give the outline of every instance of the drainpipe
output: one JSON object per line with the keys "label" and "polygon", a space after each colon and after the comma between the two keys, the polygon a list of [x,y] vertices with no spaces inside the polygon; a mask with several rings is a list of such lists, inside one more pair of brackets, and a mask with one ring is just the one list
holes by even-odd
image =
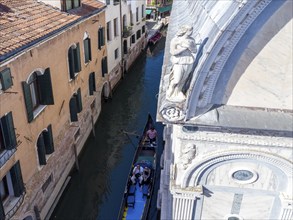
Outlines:
{"label": "drainpipe", "polygon": [[120,49],[121,53],[121,57],[120,66],[122,76],[121,76],[123,80],[124,76],[124,56],[123,58],[124,53],[123,42],[123,22],[122,18],[123,20],[122,13],[122,0],[120,0],[120,6],[119,4],[120,9],[119,7],[120,11],[120,30],[121,46],[120,44],[121,51]]}

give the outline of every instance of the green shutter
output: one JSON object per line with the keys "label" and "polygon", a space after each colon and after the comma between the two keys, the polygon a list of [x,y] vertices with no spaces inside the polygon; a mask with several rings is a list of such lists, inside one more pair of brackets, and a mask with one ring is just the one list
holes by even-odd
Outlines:
{"label": "green shutter", "polygon": [[89,74],[89,95],[93,95],[94,93],[95,90],[96,92],[95,77],[95,73],[93,72]]}
{"label": "green shutter", "polygon": [[43,132],[44,141],[45,145],[45,150],[46,154],[52,154],[54,151],[54,145],[52,131],[52,127],[50,124],[47,128],[47,131]]}
{"label": "green shutter", "polygon": [[13,187],[15,196],[18,197],[22,195],[25,189],[24,186],[22,176],[21,169],[19,161],[17,161],[17,163],[12,167],[10,171]]}
{"label": "green shutter", "polygon": [[70,117],[72,122],[77,121],[78,121],[77,110],[77,101],[75,97],[75,96],[71,98],[69,103],[70,113]]}
{"label": "green shutter", "polygon": [[105,28],[103,27],[101,31],[102,39],[101,45],[104,46],[105,44]]}
{"label": "green shutter", "polygon": [[0,82],[2,86],[2,90],[4,91],[11,87],[13,84],[11,75],[10,68],[7,68],[3,70],[0,73]]}
{"label": "green shutter", "polygon": [[70,47],[68,51],[68,55],[69,71],[70,79],[74,79],[75,77],[75,72],[74,59],[74,55],[72,47]]}
{"label": "green shutter", "polygon": [[85,63],[89,62],[89,47],[88,43],[89,45],[88,39],[85,39],[84,42],[84,51],[85,59]]}
{"label": "green shutter", "polygon": [[108,72],[107,63],[107,57],[104,57],[102,60],[102,75],[104,78],[104,74]]}
{"label": "green shutter", "polygon": [[98,33],[98,49],[100,50],[102,46],[102,30],[103,29],[99,28]]}
{"label": "green shutter", "polygon": [[87,41],[88,39],[88,43],[89,57],[90,62],[92,60],[91,51],[91,41],[88,37]]}
{"label": "green shutter", "polygon": [[12,112],[9,112],[8,114],[1,118],[2,130],[4,135],[5,149],[10,150],[16,147],[17,145],[16,137],[15,133],[13,120],[12,116]]}
{"label": "green shutter", "polygon": [[75,60],[74,61],[75,69],[75,73],[80,72],[81,70],[81,66],[80,51],[80,47],[78,42],[76,45],[76,49],[73,51],[75,51],[74,56]]}
{"label": "green shutter", "polygon": [[1,220],[5,220],[5,215],[4,208],[2,202],[2,200],[0,200],[0,218]]}
{"label": "green shutter", "polygon": [[33,104],[31,98],[30,89],[28,84],[24,81],[23,80],[22,84],[24,96],[25,104],[27,112],[27,116],[28,122],[31,122],[33,119],[34,118],[33,113]]}
{"label": "green shutter", "polygon": [[40,93],[40,104],[45,105],[52,105],[54,104],[54,100],[52,86],[50,72],[50,68],[46,68],[44,74],[42,75],[37,75],[38,84]]}
{"label": "green shutter", "polygon": [[81,91],[80,87],[77,91],[76,97],[77,103],[77,111],[79,114],[82,110],[82,99],[81,95]]}
{"label": "green shutter", "polygon": [[46,158],[45,153],[46,155],[45,148],[45,144],[43,134],[40,134],[39,138],[38,136],[37,145],[37,149],[39,160],[39,164],[42,165],[46,165]]}

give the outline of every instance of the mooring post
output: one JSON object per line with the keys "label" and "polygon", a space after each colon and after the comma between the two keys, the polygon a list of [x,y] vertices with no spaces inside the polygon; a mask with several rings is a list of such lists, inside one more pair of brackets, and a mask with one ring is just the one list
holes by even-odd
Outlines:
{"label": "mooring post", "polygon": [[92,129],[93,135],[95,138],[95,132],[94,119],[93,115],[91,115],[92,125]]}
{"label": "mooring post", "polygon": [[77,149],[75,144],[73,144],[74,151],[75,161],[76,168],[79,172],[79,165],[77,153]]}

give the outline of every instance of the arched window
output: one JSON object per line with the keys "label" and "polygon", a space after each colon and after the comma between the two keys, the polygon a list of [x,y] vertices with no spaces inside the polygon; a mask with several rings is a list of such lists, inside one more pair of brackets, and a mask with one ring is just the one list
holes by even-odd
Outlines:
{"label": "arched window", "polygon": [[93,95],[94,93],[95,90],[96,92],[96,86],[95,82],[96,84],[95,77],[95,73],[93,72],[89,74],[89,95]]}
{"label": "arched window", "polygon": [[76,43],[69,48],[68,53],[68,57],[69,71],[70,79],[75,79],[75,77],[81,70],[80,52],[80,48],[79,43]]}
{"label": "arched window", "polygon": [[98,49],[101,50],[101,49],[105,44],[105,29],[104,27],[100,27],[98,31]]}
{"label": "arched window", "polygon": [[69,105],[70,110],[70,114],[71,122],[73,122],[78,121],[78,117],[77,113],[80,113],[82,110],[82,103],[81,92],[80,88],[79,88],[76,93],[74,93],[70,100]]}
{"label": "arched window", "polygon": [[89,36],[87,32],[84,35],[84,41],[83,39],[84,49],[85,63],[87,63],[92,60],[91,53],[91,41]]}
{"label": "arched window", "polygon": [[25,102],[27,113],[28,118],[28,122],[31,122],[36,116],[44,107],[46,105],[53,105],[54,103],[53,91],[52,89],[51,78],[50,69],[48,68],[44,71],[43,75],[41,71],[34,71],[29,77],[27,81],[23,81],[22,83]]}
{"label": "arched window", "polygon": [[42,131],[38,138],[37,143],[37,149],[39,161],[40,166],[41,165],[46,165],[46,155],[52,154],[54,151],[54,145],[53,141],[52,128],[50,124],[46,129]]}

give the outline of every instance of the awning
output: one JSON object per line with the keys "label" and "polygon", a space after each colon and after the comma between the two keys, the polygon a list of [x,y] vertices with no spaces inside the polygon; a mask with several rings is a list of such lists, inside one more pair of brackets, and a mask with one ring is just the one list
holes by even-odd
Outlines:
{"label": "awning", "polygon": [[167,6],[158,8],[158,11],[161,13],[168,12],[166,11],[171,11],[172,7],[172,5]]}
{"label": "awning", "polygon": [[147,15],[151,14],[152,10],[150,9],[146,9],[146,11],[145,11]]}

